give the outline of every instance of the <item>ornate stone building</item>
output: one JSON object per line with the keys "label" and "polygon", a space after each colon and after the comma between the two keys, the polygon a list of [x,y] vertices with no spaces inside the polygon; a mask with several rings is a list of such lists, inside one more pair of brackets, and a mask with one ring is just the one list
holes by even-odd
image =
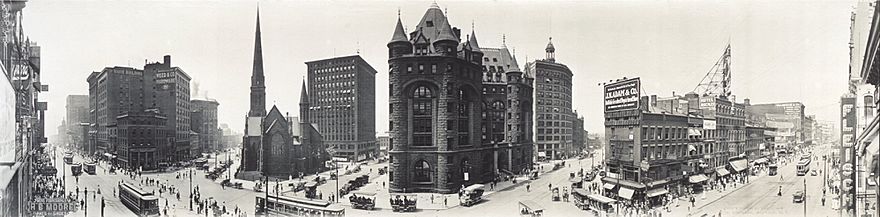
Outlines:
{"label": "ornate stone building", "polygon": [[[516,67],[508,67],[502,76],[508,78],[508,85],[496,85],[496,91],[505,93],[488,101],[484,92],[483,53],[478,44],[474,31],[461,41],[461,30],[451,26],[439,6],[433,4],[424,15],[414,31],[407,35],[399,18],[391,41],[387,45],[389,49],[390,113],[390,192],[428,192],[451,193],[465,185],[488,182],[501,173],[519,172],[531,165],[531,143],[529,134],[531,114],[531,84]],[[507,130],[504,136],[486,131],[483,116],[488,115],[487,104],[496,102],[511,106],[499,106],[496,110],[508,113],[501,125]]]}

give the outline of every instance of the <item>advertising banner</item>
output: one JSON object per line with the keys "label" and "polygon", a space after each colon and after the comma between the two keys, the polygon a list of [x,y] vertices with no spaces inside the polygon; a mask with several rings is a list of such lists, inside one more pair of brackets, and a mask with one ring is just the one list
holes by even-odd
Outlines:
{"label": "advertising banner", "polygon": [[[855,140],[857,121],[857,116],[855,108],[856,104],[856,97],[846,96],[841,98],[841,153],[843,157],[842,162],[844,167],[840,172],[840,180],[843,180],[845,184],[848,180],[851,183],[855,178],[855,174],[847,165],[850,167],[855,164],[855,149],[853,146]],[[842,207],[845,209],[855,209],[855,189],[844,184],[841,189],[842,199]]]}
{"label": "advertising banner", "polygon": [[605,112],[636,109],[639,109],[640,91],[640,78],[633,78],[606,85],[604,86],[604,107]]}
{"label": "advertising banner", "polygon": [[16,100],[14,91],[10,83],[5,81],[0,81],[0,162],[15,162],[15,136],[16,132],[15,111]]}

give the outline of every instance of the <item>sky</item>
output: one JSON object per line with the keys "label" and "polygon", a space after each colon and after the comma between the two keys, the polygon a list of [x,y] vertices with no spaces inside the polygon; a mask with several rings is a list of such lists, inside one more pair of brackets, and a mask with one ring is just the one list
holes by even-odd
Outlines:
{"label": "sky", "polygon": [[[481,47],[501,47],[503,34],[520,63],[544,58],[549,36],[553,38],[557,61],[567,65],[573,72],[573,108],[585,118],[585,129],[592,133],[603,132],[603,95],[600,83],[623,77],[641,77],[644,94],[655,94],[662,97],[691,92],[722,54],[727,44],[731,44],[732,91],[738,102],[750,97],[752,104],[799,101],[805,104],[807,114],[815,114],[818,120],[838,122],[839,98],[846,90],[849,59],[850,15],[855,1],[619,1],[604,0],[584,1],[498,1],[436,1],[447,14],[451,24],[466,33],[475,31]],[[242,132],[249,103],[249,80],[252,69],[256,11],[260,7],[264,70],[266,78],[267,106],[277,105],[282,112],[298,114],[299,88],[307,69],[304,62],[358,53],[379,72],[376,77],[376,127],[379,134],[388,130],[388,104],[387,43],[391,38],[400,9],[400,16],[408,32],[412,30],[433,1],[164,1],[29,1],[23,12],[26,35],[41,45],[43,82],[51,87],[41,98],[49,103],[46,127],[47,135],[54,135],[63,119],[66,95],[88,93],[86,78],[91,72],[114,66],[143,67],[145,61],[161,61],[163,55],[172,55],[172,63],[189,74],[207,96],[219,102],[219,123],[226,123],[235,131]]]}

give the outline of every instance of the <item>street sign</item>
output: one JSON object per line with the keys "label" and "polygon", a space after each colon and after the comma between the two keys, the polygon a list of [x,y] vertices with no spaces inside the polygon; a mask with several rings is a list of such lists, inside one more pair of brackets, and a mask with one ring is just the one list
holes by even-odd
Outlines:
{"label": "street sign", "polygon": [[52,216],[63,216],[78,210],[78,204],[77,202],[64,197],[55,197],[53,198],[36,198],[29,203],[29,209],[33,215]]}

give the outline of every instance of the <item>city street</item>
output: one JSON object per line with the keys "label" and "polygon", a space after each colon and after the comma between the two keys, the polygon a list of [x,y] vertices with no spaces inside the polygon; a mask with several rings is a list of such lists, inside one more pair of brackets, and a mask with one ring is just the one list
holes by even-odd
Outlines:
{"label": "city street", "polygon": [[[821,203],[823,183],[823,174],[812,176],[808,174],[804,176],[796,176],[796,163],[789,163],[780,167],[776,176],[766,176],[766,173],[758,177],[750,176],[750,183],[736,189],[726,191],[718,198],[710,198],[697,202],[697,208],[690,212],[695,216],[702,216],[703,214],[729,216],[837,216],[836,211],[832,209],[831,193],[827,195],[824,207]],[[792,193],[806,190],[806,203],[793,203]],[[820,160],[814,160],[810,169],[823,170],[825,164]],[[822,155],[829,153],[826,148],[813,153],[821,159]],[[689,206],[686,202],[682,201],[682,207]],[[781,186],[782,196],[777,195]],[[806,189],[804,189],[804,180],[806,180]]]}

